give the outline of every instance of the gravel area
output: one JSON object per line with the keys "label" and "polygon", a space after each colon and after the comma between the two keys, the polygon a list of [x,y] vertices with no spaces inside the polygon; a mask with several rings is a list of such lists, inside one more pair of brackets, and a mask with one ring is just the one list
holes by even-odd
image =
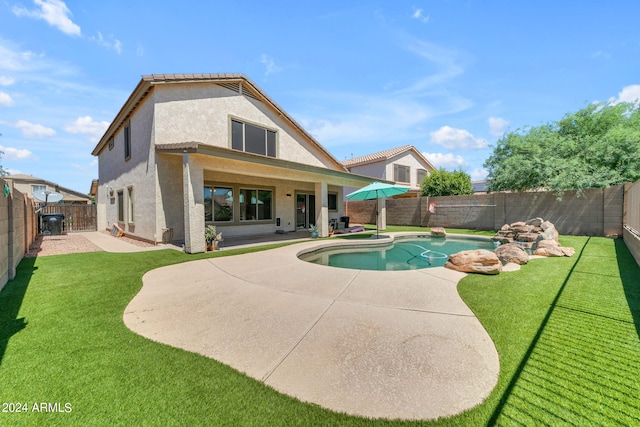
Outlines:
{"label": "gravel area", "polygon": [[[46,256],[53,255],[100,251],[104,250],[91,242],[80,232],[75,233],[69,233],[61,235],[38,236],[34,243],[29,248],[26,257]],[[111,238],[124,240],[131,244],[141,247],[147,247],[154,246],[150,243],[141,241],[124,236],[122,237],[113,237]]]}

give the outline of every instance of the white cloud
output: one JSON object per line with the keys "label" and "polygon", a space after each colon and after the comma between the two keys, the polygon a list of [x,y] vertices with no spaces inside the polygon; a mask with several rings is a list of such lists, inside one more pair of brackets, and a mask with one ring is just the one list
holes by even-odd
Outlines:
{"label": "white cloud", "polygon": [[425,15],[422,9],[416,8],[413,13],[411,17],[425,23],[429,22],[430,18],[429,15]]}
{"label": "white cloud", "polygon": [[117,39],[112,36],[109,36],[109,40],[105,39],[101,32],[98,32],[96,37],[93,36],[89,39],[106,48],[113,49],[119,54],[123,53],[122,52],[122,43]]}
{"label": "white cloud", "polygon": [[452,128],[448,126],[444,126],[436,131],[430,133],[431,142],[441,145],[451,150],[470,150],[487,148],[489,145],[488,141],[482,138],[476,138],[468,130]]}
{"label": "white cloud", "polygon": [[12,106],[14,103],[14,101],[10,95],[4,92],[0,91],[0,105],[7,106]]}
{"label": "white cloud", "polygon": [[484,180],[487,178],[488,172],[486,169],[482,168],[476,168],[469,174],[472,180],[473,181]]}
{"label": "white cloud", "polygon": [[36,124],[31,123],[25,120],[19,120],[15,125],[15,127],[19,128],[24,136],[30,138],[35,138],[50,137],[55,135],[56,133],[54,129],[46,127],[42,125]]}
{"label": "white cloud", "polygon": [[438,169],[442,168],[451,170],[460,169],[466,166],[467,164],[463,157],[459,155],[455,155],[451,153],[429,153],[423,152],[422,154]]}
{"label": "white cloud", "polygon": [[73,122],[64,127],[64,130],[70,133],[77,134],[85,134],[90,136],[91,141],[96,142],[104,133],[109,126],[109,122],[103,121],[98,122],[93,120],[92,116],[82,116],[84,117],[79,117]]}
{"label": "white cloud", "polygon": [[15,79],[11,77],[4,76],[0,76],[0,86],[9,86],[15,83]]}
{"label": "white cloud", "polygon": [[628,102],[632,103],[640,101],[640,85],[630,85],[623,88],[619,93],[617,98],[611,98],[609,101],[615,104],[622,102]]}
{"label": "white cloud", "polygon": [[21,160],[30,159],[34,157],[32,152],[26,149],[20,149],[9,147],[0,146],[0,151],[4,153],[3,157],[8,160]]}
{"label": "white cloud", "polygon": [[488,121],[490,129],[490,134],[498,136],[502,136],[506,130],[509,123],[509,121],[499,117],[489,117]]}
{"label": "white cloud", "polygon": [[32,10],[17,6],[13,7],[13,13],[17,16],[24,16],[36,19],[41,19],[46,21],[50,25],[57,28],[66,34],[74,36],[81,36],[81,30],[79,26],[73,22],[70,18],[71,13],[64,1],[58,0],[33,0],[36,6],[39,6],[39,8]]}
{"label": "white cloud", "polygon": [[267,76],[282,71],[282,68],[276,65],[274,59],[269,56],[265,54],[262,54],[261,57],[260,62],[266,67],[265,74]]}

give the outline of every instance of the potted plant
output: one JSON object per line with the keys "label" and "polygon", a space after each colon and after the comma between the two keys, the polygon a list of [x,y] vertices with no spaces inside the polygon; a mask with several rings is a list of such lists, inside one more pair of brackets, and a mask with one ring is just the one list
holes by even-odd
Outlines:
{"label": "potted plant", "polygon": [[309,231],[311,235],[312,238],[316,238],[319,236],[318,232],[318,228],[316,224],[310,226]]}
{"label": "potted plant", "polygon": [[206,239],[207,250],[212,250],[213,248],[213,243],[216,238],[217,233],[216,226],[214,225],[209,225],[205,226],[205,241]]}

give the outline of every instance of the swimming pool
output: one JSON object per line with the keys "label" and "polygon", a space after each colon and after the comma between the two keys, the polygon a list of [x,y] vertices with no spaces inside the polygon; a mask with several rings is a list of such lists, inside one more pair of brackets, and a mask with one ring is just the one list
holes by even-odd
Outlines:
{"label": "swimming pool", "polygon": [[335,267],[366,270],[377,270],[381,271],[422,269],[443,266],[451,254],[470,249],[485,249],[493,251],[495,245],[491,240],[469,237],[450,237],[413,236],[409,237],[397,237],[388,243],[372,247],[354,244],[332,248],[323,248],[298,256],[302,260],[317,264]]}

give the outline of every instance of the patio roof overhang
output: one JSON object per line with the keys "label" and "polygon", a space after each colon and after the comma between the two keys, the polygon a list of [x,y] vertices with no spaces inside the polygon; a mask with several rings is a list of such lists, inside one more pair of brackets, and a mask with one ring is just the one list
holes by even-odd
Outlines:
{"label": "patio roof overhang", "polygon": [[[262,176],[281,179],[288,179],[297,181],[316,182],[324,181],[331,185],[344,186],[358,188],[373,182],[373,178],[318,166],[314,166],[286,160],[264,156],[196,142],[184,142],[182,143],[156,145],[155,150],[158,154],[181,155],[187,154],[191,155],[202,156],[207,165],[213,168],[217,171],[252,176]],[[394,183],[389,180],[382,182]]]}

